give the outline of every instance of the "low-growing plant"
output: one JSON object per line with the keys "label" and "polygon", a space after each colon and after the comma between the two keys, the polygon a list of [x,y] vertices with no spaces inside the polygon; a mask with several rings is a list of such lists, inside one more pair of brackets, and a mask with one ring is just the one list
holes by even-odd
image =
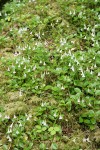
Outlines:
{"label": "low-growing plant", "polygon": [[[0,91],[1,100],[0,105],[0,129],[1,135],[6,135],[1,139],[7,139],[0,141],[5,143],[1,144],[4,149],[12,149],[16,150],[23,149],[27,150],[36,149],[67,149],[67,144],[72,150],[79,149],[95,149],[94,139],[84,138],[82,143],[77,146],[77,137],[73,138],[76,129],[79,128],[80,130],[85,126],[84,130],[93,130],[93,134],[98,127],[99,129],[100,115],[100,110],[99,112],[100,104],[99,100],[100,98],[100,68],[99,70],[100,63],[99,40],[99,26],[98,22],[100,17],[99,12],[99,0],[90,1],[86,0],[72,0],[68,1],[62,0],[63,1],[58,0],[54,2],[43,0],[44,1],[26,0],[21,1],[13,1],[6,4],[0,14],[0,29],[1,33],[0,40],[0,67],[0,78],[4,77],[6,81],[0,80],[0,86],[2,87]],[[7,112],[4,107],[8,109],[5,103],[12,103],[12,102],[7,93],[9,91],[19,91],[19,97],[26,93],[26,98],[19,99],[19,101],[25,101],[28,108],[27,114],[25,114],[24,110],[15,113],[15,115],[5,115]],[[31,100],[34,95],[42,99],[37,102],[35,98]],[[64,138],[66,144],[63,143],[62,136],[66,136]],[[64,148],[59,148],[59,143],[61,142],[60,146],[64,145]],[[86,132],[82,132],[82,137],[85,136]],[[68,142],[69,136],[71,142]],[[4,101],[4,97],[6,97],[6,101]],[[85,146],[83,145],[85,140]],[[55,102],[52,101],[53,98]]]}

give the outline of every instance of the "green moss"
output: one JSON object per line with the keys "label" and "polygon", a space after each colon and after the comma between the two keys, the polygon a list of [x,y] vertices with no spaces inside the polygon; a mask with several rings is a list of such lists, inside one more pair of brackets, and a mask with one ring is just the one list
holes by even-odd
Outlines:
{"label": "green moss", "polygon": [[20,96],[20,91],[15,91],[13,92],[9,92],[7,93],[8,99],[8,101],[12,102],[12,101],[16,102],[17,101],[23,101],[25,98],[25,94],[22,93]]}
{"label": "green moss", "polygon": [[97,144],[98,143],[99,145],[100,141],[100,129],[98,129],[94,134],[94,138]]}
{"label": "green moss", "polygon": [[14,102],[11,102],[7,104],[6,103],[4,107],[5,109],[5,115],[10,116],[14,116],[16,114],[22,114],[20,113],[24,114],[26,111],[27,113],[28,107],[24,102],[16,100],[18,101]]}

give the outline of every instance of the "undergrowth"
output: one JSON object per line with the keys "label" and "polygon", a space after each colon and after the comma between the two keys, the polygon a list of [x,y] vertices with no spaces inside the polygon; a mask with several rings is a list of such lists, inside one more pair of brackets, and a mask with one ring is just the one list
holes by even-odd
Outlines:
{"label": "undergrowth", "polygon": [[89,150],[95,149],[99,150],[100,142],[100,97],[100,61],[99,40],[100,36],[99,27],[100,29],[99,21],[100,17],[99,12],[100,1],[96,0],[87,1],[89,0],[72,0],[68,1],[62,0],[51,1],[41,0],[29,0],[17,1],[13,0],[12,2],[6,4],[0,13],[0,54],[1,58],[0,67],[1,65],[0,74],[0,97],[0,148],[4,150],[12,149],[17,150],[21,149],[28,150],[39,149],[43,150],[47,149],[72,150],[80,150],[84,149]]}

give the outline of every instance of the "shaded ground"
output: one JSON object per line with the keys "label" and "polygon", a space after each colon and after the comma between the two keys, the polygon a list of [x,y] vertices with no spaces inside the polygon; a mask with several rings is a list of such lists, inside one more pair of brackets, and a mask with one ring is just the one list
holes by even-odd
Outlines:
{"label": "shaded ground", "polygon": [[99,110],[100,106],[99,99],[100,101],[100,92],[99,88],[100,78],[99,80],[100,72],[99,67],[100,63],[99,50],[99,45],[98,41],[99,37],[98,30],[98,18],[96,18],[98,11],[99,2],[89,3],[86,1],[82,2],[74,1],[44,1],[29,1],[25,0],[22,2],[16,1],[5,5],[5,8],[1,11],[0,30],[0,81],[0,149],[3,150],[9,149],[17,150],[21,149],[30,150],[46,149],[71,150],[99,150],[100,142],[100,114]]}

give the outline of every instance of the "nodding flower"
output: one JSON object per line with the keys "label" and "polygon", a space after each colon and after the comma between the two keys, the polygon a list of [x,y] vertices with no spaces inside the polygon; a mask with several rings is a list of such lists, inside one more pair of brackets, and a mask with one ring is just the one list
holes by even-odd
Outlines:
{"label": "nodding flower", "polygon": [[61,114],[59,117],[59,120],[62,120],[63,118],[63,116]]}
{"label": "nodding flower", "polygon": [[7,138],[9,142],[12,142],[12,140],[10,136],[8,134]]}
{"label": "nodding flower", "polygon": [[8,67],[7,71],[10,71],[10,68]]}
{"label": "nodding flower", "polygon": [[75,71],[74,66],[72,66],[71,69],[73,72]]}
{"label": "nodding flower", "polygon": [[19,95],[20,96],[22,96],[22,90],[20,88]]}
{"label": "nodding flower", "polygon": [[47,126],[47,124],[45,120],[43,120],[42,123],[42,125]]}

